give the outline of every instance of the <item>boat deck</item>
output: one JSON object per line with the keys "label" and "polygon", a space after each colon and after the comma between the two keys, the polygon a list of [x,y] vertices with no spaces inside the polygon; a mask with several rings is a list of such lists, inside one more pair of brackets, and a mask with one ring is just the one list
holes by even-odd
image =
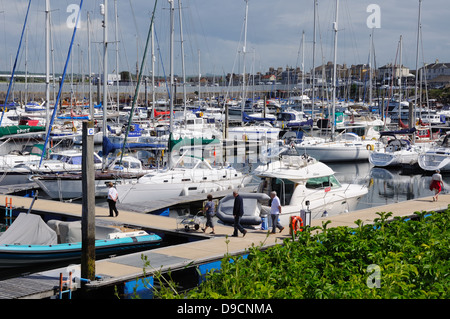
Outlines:
{"label": "boat deck", "polygon": [[[96,261],[95,267],[96,273],[101,279],[89,283],[88,287],[94,289],[110,285],[116,285],[135,280],[144,276],[142,254],[146,255],[150,263],[150,269],[145,269],[147,276],[151,275],[154,271],[166,272],[184,268],[189,265],[197,266],[219,261],[225,254],[236,255],[243,254],[253,245],[259,246],[266,248],[280,243],[289,236],[288,226],[282,233],[268,235],[266,231],[249,229],[246,237],[230,237],[233,228],[216,223],[215,231],[217,235],[211,236],[207,235],[205,240],[159,248],[147,251]],[[418,211],[437,211],[447,209],[450,199],[450,195],[440,195],[439,202],[433,202],[431,197],[422,198],[381,206],[356,211],[345,214],[313,220],[311,224],[320,226],[326,220],[332,221],[328,227],[347,226],[351,227],[356,226],[355,221],[359,219],[368,224],[378,217],[377,212],[393,212],[393,217],[409,216]],[[14,299],[29,298],[45,298],[55,295],[55,288],[59,283],[59,273],[67,269],[58,269],[0,281],[0,298]],[[170,232],[177,232],[177,222],[175,218],[164,217],[121,210],[119,216],[114,218],[108,217],[109,213],[108,208],[96,207],[96,219],[107,220],[149,229],[157,229]],[[42,211],[74,217],[81,217],[81,205],[77,204],[43,200],[38,200],[34,203],[33,211]],[[13,197],[13,206],[28,208],[31,203],[31,198]],[[0,203],[4,202],[4,196],[0,196]],[[204,235],[198,230],[199,236]]]}

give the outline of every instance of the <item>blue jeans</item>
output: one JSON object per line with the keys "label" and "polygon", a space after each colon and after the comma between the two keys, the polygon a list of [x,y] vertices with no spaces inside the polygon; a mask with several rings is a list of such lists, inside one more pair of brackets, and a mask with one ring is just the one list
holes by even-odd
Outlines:
{"label": "blue jeans", "polygon": [[278,221],[278,219],[279,215],[277,214],[271,214],[272,222],[272,233],[274,233],[276,232],[276,228],[281,229],[279,230],[283,229],[283,227]]}

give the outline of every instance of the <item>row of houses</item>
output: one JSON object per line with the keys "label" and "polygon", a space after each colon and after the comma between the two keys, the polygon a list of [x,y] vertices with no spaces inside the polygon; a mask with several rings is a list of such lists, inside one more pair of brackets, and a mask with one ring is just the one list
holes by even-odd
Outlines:
{"label": "row of houses", "polygon": [[[400,78],[403,84],[413,84],[415,80],[416,71],[404,66],[390,64],[386,64],[376,69],[372,69],[372,79],[382,85],[393,83],[398,84]],[[289,67],[283,68],[280,67],[276,68],[271,68],[265,73],[258,72],[254,75],[247,74],[246,77],[251,79],[256,84],[278,83],[285,84],[296,84],[302,82],[302,73],[300,68],[295,68]],[[431,87],[442,87],[450,84],[450,63],[440,63],[437,59],[436,62],[425,66],[419,69],[420,80],[424,83]],[[339,64],[337,67],[337,74],[338,78],[363,83],[369,81],[370,71],[368,64],[360,64],[348,66],[347,64]],[[333,70],[333,63],[329,62],[315,68],[315,74],[316,82],[321,83],[323,80],[332,78]],[[226,79],[227,83],[230,83],[230,77],[233,77],[231,83],[237,84],[242,82],[242,74],[227,74]],[[312,73],[308,72],[305,76],[305,83],[311,83]]]}

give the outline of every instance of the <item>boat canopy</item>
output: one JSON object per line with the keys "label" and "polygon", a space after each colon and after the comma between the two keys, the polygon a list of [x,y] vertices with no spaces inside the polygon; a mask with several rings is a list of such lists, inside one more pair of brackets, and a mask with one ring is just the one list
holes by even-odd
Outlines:
{"label": "boat canopy", "polygon": [[49,227],[42,219],[39,215],[23,213],[20,213],[12,224],[0,237],[0,245],[52,245],[57,244],[57,233]]}

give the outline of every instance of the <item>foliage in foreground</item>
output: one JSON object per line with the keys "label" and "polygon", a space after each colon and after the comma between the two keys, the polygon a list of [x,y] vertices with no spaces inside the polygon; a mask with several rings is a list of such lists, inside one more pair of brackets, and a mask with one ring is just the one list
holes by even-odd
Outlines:
{"label": "foliage in foreground", "polygon": [[285,239],[282,245],[276,245],[263,251],[256,246],[249,248],[247,258],[226,256],[222,261],[220,271],[207,273],[207,280],[196,288],[186,293],[177,293],[172,282],[169,289],[166,284],[155,295],[160,298],[297,298],[450,298],[450,285],[449,240],[448,221],[450,213],[450,209],[444,212],[425,217],[423,213],[418,213],[418,220],[406,220],[398,218],[388,221],[391,213],[379,213],[373,224],[365,225],[358,219],[356,228],[343,227],[327,228],[328,223],[324,223],[321,227],[307,227],[293,239]]}

